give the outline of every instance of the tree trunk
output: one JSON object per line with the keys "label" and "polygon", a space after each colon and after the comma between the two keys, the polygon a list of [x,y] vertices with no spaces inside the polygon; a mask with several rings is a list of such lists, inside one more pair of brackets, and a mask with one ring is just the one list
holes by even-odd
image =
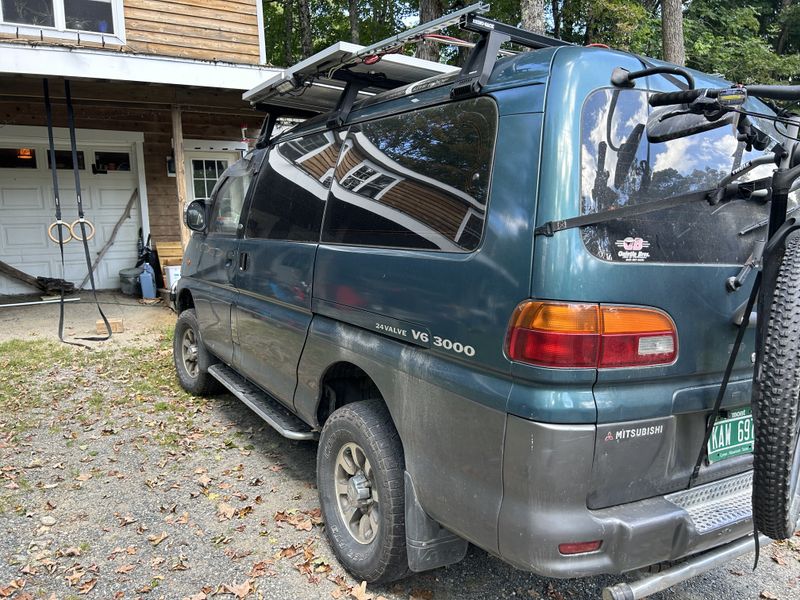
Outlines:
{"label": "tree trunk", "polygon": [[283,41],[283,57],[285,66],[291,66],[293,63],[293,27],[292,4],[292,0],[287,0],[284,4],[284,17],[285,33]]}
{"label": "tree trunk", "polygon": [[[785,21],[782,25],[779,37],[776,46],[776,53],[779,55],[783,55],[785,50],[786,44],[788,42],[789,32],[789,25]],[[778,15],[779,18],[784,11],[791,7],[792,4],[792,0],[781,0],[781,9]]]}
{"label": "tree trunk", "polygon": [[348,6],[349,14],[350,34],[351,42],[356,44],[360,43],[359,19],[358,8],[358,4],[357,0],[349,0]]}
{"label": "tree trunk", "polygon": [[554,37],[560,39],[561,33],[561,15],[559,9],[559,0],[552,0],[551,3],[553,16],[554,28]]}
{"label": "tree trunk", "polygon": [[662,0],[662,35],[663,55],[665,60],[682,66],[685,65],[685,57],[684,38],[682,18],[682,4],[681,0]]}
{"label": "tree trunk", "polygon": [[520,4],[522,21],[522,28],[535,33],[541,34],[545,34],[544,4],[544,0],[521,0]]}
{"label": "tree trunk", "polygon": [[[421,24],[432,20],[441,17],[443,13],[443,9],[442,0],[420,0],[419,4],[420,8],[420,22]],[[440,58],[440,53],[438,45],[428,41],[418,44],[415,56],[422,59],[438,62]]]}
{"label": "tree trunk", "polygon": [[302,57],[305,58],[309,57],[313,52],[312,35],[310,13],[309,0],[298,0],[299,16],[301,39],[301,49]]}

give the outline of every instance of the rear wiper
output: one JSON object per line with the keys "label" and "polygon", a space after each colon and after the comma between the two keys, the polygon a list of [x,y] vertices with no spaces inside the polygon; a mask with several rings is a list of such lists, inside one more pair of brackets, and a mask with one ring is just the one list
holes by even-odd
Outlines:
{"label": "rear wiper", "polygon": [[[743,236],[751,232],[766,226],[769,222],[769,217],[758,222],[752,224],[746,227],[739,232],[739,236]],[[786,211],[786,215],[788,216],[800,210],[800,205]]]}

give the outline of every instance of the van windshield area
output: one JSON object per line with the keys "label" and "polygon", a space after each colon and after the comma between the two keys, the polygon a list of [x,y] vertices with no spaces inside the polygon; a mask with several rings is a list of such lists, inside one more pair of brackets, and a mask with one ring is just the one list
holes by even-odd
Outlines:
{"label": "van windshield area", "polygon": [[[597,90],[589,96],[583,108],[581,130],[581,213],[588,214],[668,199],[690,193],[715,189],[720,181],[738,167],[770,151],[746,150],[732,125],[660,143],[649,143],[645,128],[651,109],[648,104],[648,93],[640,90]],[[751,229],[751,225],[768,218],[768,205],[735,200],[713,206],[701,200],[696,202],[583,228],[583,241],[589,251],[600,259],[615,262],[703,263],[708,264],[743,264],[751,254],[755,241],[765,239],[766,227]],[[769,177],[775,165],[763,165],[746,174],[739,182]],[[798,205],[798,194],[794,193],[790,200],[790,209]]]}

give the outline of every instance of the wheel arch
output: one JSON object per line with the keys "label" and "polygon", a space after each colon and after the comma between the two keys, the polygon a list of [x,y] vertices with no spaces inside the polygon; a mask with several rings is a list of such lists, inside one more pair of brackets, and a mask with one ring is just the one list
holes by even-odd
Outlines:
{"label": "wheel arch", "polygon": [[339,360],[329,365],[323,372],[319,381],[319,392],[317,400],[316,413],[317,423],[321,427],[330,415],[337,409],[347,404],[363,400],[379,398],[386,404],[386,397],[376,383],[374,378],[367,373],[362,367],[348,360]]}
{"label": "wheel arch", "polygon": [[184,288],[180,291],[176,300],[176,312],[179,314],[185,310],[194,308],[195,304],[194,303],[193,295],[189,289]]}

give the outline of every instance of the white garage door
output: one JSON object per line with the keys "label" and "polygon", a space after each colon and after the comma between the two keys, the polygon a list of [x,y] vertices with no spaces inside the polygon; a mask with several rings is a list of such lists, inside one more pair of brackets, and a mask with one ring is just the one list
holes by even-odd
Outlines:
{"label": "white garage door", "polygon": [[[24,140],[4,138],[0,129],[0,260],[5,262],[33,276],[62,277],[59,248],[47,237],[47,228],[54,220],[54,199],[47,145],[35,141],[42,138],[37,134],[27,145]],[[96,226],[96,236],[88,243],[93,260],[109,238],[137,185],[135,144],[114,144],[115,132],[95,132],[90,143],[81,143],[81,133],[77,134],[83,205],[87,219]],[[138,231],[141,225],[139,202],[137,198],[128,218],[118,232],[112,245],[95,272],[98,289],[119,288],[118,271],[136,264]],[[77,219],[77,205],[71,155],[63,140],[57,144],[58,177],[63,219],[71,222]],[[65,263],[64,278],[79,285],[88,273],[81,241],[71,240],[65,247]],[[31,293],[35,290],[0,273],[0,294]]]}

